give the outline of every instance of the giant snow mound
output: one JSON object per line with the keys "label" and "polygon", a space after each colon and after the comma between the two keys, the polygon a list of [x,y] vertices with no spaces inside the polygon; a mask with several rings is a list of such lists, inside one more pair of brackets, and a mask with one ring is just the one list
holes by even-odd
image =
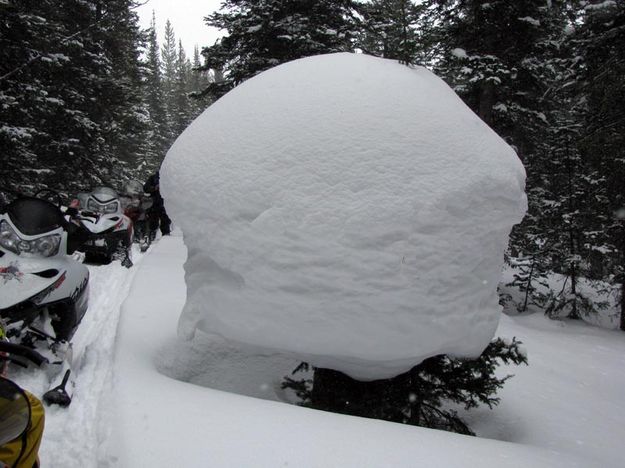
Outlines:
{"label": "giant snow mound", "polygon": [[186,263],[187,301],[179,323],[181,334],[191,337],[196,328],[254,347],[294,354],[316,366],[337,369],[359,379],[385,378],[404,372],[427,357],[442,353],[471,357],[479,355],[494,334],[500,311],[496,290],[510,229],[525,213],[524,170],[513,150],[462,103],[447,85],[424,68],[410,68],[388,60],[346,53],[305,58],[273,68],[243,83],[208,108],[175,142],[162,165],[162,189],[170,215],[182,229],[190,253]]}

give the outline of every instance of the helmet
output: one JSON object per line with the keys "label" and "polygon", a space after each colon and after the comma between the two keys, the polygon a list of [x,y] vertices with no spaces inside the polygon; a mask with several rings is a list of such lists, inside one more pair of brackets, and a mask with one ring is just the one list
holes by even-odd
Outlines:
{"label": "helmet", "polygon": [[126,194],[131,196],[135,196],[143,194],[143,185],[139,182],[135,180],[131,180],[126,183],[124,190]]}
{"label": "helmet", "polygon": [[10,380],[0,377],[0,445],[3,445],[21,436],[27,428],[30,420],[30,405],[27,398],[22,389]]}

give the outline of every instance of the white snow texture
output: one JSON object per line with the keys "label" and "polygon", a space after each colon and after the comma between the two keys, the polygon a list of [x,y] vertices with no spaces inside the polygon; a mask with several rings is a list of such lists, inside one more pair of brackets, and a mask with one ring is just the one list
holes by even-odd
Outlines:
{"label": "white snow texture", "polygon": [[333,368],[363,380],[390,377],[406,371],[428,357],[442,353],[466,357],[477,357],[495,333],[500,313],[496,291],[510,228],[525,214],[524,170],[514,151],[460,101],[444,82],[422,67],[410,68],[393,61],[357,54],[340,53],[306,58],[275,67],[243,83],[212,105],[187,128],[167,154],[161,173],[161,187],[169,214],[182,229],[189,254],[186,264],[187,301],[178,326],[182,336],[191,337],[197,328],[245,345],[294,355],[319,367]]}

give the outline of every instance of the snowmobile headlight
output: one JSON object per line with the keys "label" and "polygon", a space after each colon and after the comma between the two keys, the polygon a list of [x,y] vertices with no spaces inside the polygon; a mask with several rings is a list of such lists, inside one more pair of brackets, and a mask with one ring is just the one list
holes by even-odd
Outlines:
{"label": "snowmobile headlight", "polygon": [[6,221],[0,221],[0,245],[18,255],[23,254],[40,255],[47,257],[55,255],[58,251],[61,240],[61,236],[57,234],[50,235],[41,237],[30,241],[20,238]]}
{"label": "snowmobile headlight", "polygon": [[18,245],[21,240],[9,224],[5,221],[0,221],[0,246],[10,251],[19,255],[20,249]]}
{"label": "snowmobile headlight", "polygon": [[61,236],[57,234],[42,237],[33,241],[34,245],[34,250],[41,255],[45,257],[49,257],[57,254],[60,246]]}
{"label": "snowmobile headlight", "polygon": [[104,206],[103,212],[106,214],[109,214],[117,212],[118,208],[118,204],[117,202],[113,202]]}
{"label": "snowmobile headlight", "polygon": [[89,199],[87,203],[87,210],[90,211],[97,213],[99,213],[101,209],[101,205],[95,201],[91,199]]}
{"label": "snowmobile headlight", "polygon": [[19,253],[32,253],[32,250],[34,246],[28,241],[24,240],[20,240],[17,245],[19,250]]}

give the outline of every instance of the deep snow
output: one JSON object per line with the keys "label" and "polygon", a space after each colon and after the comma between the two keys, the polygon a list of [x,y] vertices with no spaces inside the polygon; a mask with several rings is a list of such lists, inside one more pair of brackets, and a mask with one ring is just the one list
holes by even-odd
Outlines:
{"label": "deep snow", "polygon": [[185,266],[188,296],[179,329],[188,337],[198,329],[244,344],[305,359],[315,365],[340,370],[360,379],[386,378],[408,370],[427,357],[443,353],[467,357],[477,357],[493,337],[500,311],[496,289],[510,229],[525,214],[524,170],[514,151],[472,112],[444,82],[425,69],[365,55],[344,53],[317,56],[286,63],[254,76],[214,103],[183,132],[166,156],[161,173],[161,183],[169,214],[182,229],[191,252]]}
{"label": "deep snow", "polygon": [[[501,390],[502,404],[493,410],[476,409],[466,417],[480,437],[474,438],[426,429],[325,413],[284,404],[277,383],[295,364],[272,355],[252,355],[200,338],[191,343],[178,340],[175,329],[185,298],[183,264],[186,252],[180,237],[163,238],[129,271],[118,264],[92,268],[92,305],[76,337],[76,349],[83,352],[77,391],[70,409],[47,408],[47,424],[41,455],[43,466],[71,468],[116,467],[272,467],[279,466],[320,467],[336,466],[347,467],[417,466],[430,467],[551,467],[616,468],[622,466],[621,444],[624,437],[625,405],[621,397],[625,382],[625,340],[622,333],[564,321],[552,322],[538,314],[513,317],[502,316],[497,336],[521,338],[528,350],[530,366],[501,370],[517,374]],[[45,388],[43,376],[19,372],[18,382],[40,395]],[[170,378],[174,372],[186,380],[213,385],[226,393]]]}

